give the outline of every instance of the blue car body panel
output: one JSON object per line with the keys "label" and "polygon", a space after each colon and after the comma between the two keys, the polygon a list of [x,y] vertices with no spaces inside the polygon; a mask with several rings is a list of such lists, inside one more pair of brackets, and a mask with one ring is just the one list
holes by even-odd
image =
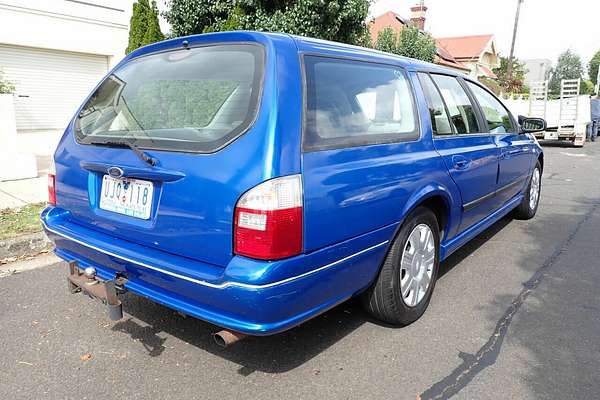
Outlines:
{"label": "blue car body panel", "polygon": [[[255,121],[247,131],[223,149],[207,154],[146,150],[161,162],[156,168],[143,163],[131,150],[78,144],[73,134],[74,121],[68,126],[55,154],[57,205],[46,208],[41,217],[47,233],[56,245],[56,254],[68,261],[77,261],[81,267],[94,266],[102,279],[111,280],[118,275],[127,277],[126,289],[172,308],[226,328],[255,335],[273,334],[291,328],[370,287],[402,222],[411,211],[434,197],[446,205],[441,250],[442,260],[519,205],[531,171],[542,150],[532,136],[517,133],[500,135],[484,134],[434,138],[427,103],[415,72],[453,74],[438,66],[346,45],[285,35],[250,32],[228,32],[177,38],[145,47],[128,55],[114,70],[144,55],[180,49],[184,40],[190,47],[214,43],[256,43],[264,49],[265,61],[260,104]],[[407,72],[418,115],[419,138],[411,141],[302,152],[303,96],[302,57],[308,54],[392,65]],[[294,174],[302,175],[304,198],[303,254],[276,261],[259,261],[233,254],[233,209],[241,195],[267,179]],[[111,165],[120,167],[125,173],[154,182],[151,217],[146,221],[99,209],[98,198],[103,176]]]}
{"label": "blue car body panel", "polygon": [[444,160],[446,167],[460,192],[463,206],[461,222],[458,228],[462,230],[468,228],[482,219],[497,207],[495,199],[491,197],[475,207],[468,206],[495,192],[498,169],[498,149],[490,135],[463,135],[452,137],[442,137],[434,139],[434,146]]}

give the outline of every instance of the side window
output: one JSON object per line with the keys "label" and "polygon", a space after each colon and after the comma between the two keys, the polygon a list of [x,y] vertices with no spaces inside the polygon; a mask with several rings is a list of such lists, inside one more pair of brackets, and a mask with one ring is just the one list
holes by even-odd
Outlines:
{"label": "side window", "polygon": [[351,61],[312,56],[307,56],[304,60],[305,66],[306,86],[305,90],[306,102],[304,144],[305,150],[311,150],[372,144],[406,140],[418,139],[417,118],[414,109],[413,96],[406,77],[403,71],[393,67],[357,61]]}
{"label": "side window", "polygon": [[449,113],[451,123],[456,133],[461,134],[469,134],[478,133],[482,131],[478,125],[475,109],[470,101],[468,96],[456,78],[443,75],[437,75],[433,74],[432,77],[438,87],[446,105]]}
{"label": "side window", "polygon": [[470,82],[467,82],[470,89],[476,98],[487,121],[488,127],[491,133],[500,133],[515,132],[514,128],[512,124],[510,114],[502,104],[492,95],[486,90],[477,85]]}
{"label": "side window", "polygon": [[437,88],[429,75],[424,73],[419,73],[418,75],[428,103],[429,112],[432,124],[433,132],[436,135],[449,135],[453,134],[450,121],[446,107],[442,98]]}

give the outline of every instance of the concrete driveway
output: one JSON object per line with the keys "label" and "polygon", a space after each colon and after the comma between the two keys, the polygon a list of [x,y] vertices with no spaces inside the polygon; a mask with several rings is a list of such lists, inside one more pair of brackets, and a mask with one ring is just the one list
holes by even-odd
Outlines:
{"label": "concrete driveway", "polygon": [[228,349],[217,348],[210,336],[218,328],[194,319],[181,317],[169,309],[129,294],[124,298],[125,319],[115,323],[109,321],[102,306],[79,295],[67,295],[64,265],[55,264],[0,278],[0,399],[121,398],[125,399],[178,398],[217,399],[416,399],[444,398],[475,399],[570,399],[597,398],[600,391],[600,189],[600,144],[589,144],[583,149],[556,146],[546,147],[546,166],[541,206],[537,217],[529,222],[504,219],[445,262],[430,308],[422,319],[407,328],[384,326],[365,315],[356,302],[349,302],[289,332],[272,337],[251,338]]}

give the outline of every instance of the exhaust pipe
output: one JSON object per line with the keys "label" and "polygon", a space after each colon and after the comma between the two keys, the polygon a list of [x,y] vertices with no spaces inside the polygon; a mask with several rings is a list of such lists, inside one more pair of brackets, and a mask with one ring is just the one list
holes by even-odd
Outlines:
{"label": "exhaust pipe", "polygon": [[122,304],[119,301],[119,304],[113,305],[109,304],[107,305],[108,309],[109,318],[113,321],[117,321],[123,318]]}
{"label": "exhaust pipe", "polygon": [[228,330],[223,330],[213,334],[213,338],[218,346],[225,348],[245,338],[248,335],[241,333],[237,332]]}

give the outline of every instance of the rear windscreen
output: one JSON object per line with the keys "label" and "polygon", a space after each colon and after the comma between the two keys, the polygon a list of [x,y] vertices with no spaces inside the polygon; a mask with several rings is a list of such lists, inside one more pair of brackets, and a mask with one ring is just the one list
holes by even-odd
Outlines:
{"label": "rear windscreen", "polygon": [[238,44],[234,45],[218,45],[159,53],[135,59],[115,71],[105,79],[82,109],[77,118],[75,131],[78,141],[83,144],[103,144],[119,142],[129,142],[143,148],[172,151],[213,152],[227,144],[245,131],[253,121],[257,113],[264,60],[262,48],[258,45]]}

